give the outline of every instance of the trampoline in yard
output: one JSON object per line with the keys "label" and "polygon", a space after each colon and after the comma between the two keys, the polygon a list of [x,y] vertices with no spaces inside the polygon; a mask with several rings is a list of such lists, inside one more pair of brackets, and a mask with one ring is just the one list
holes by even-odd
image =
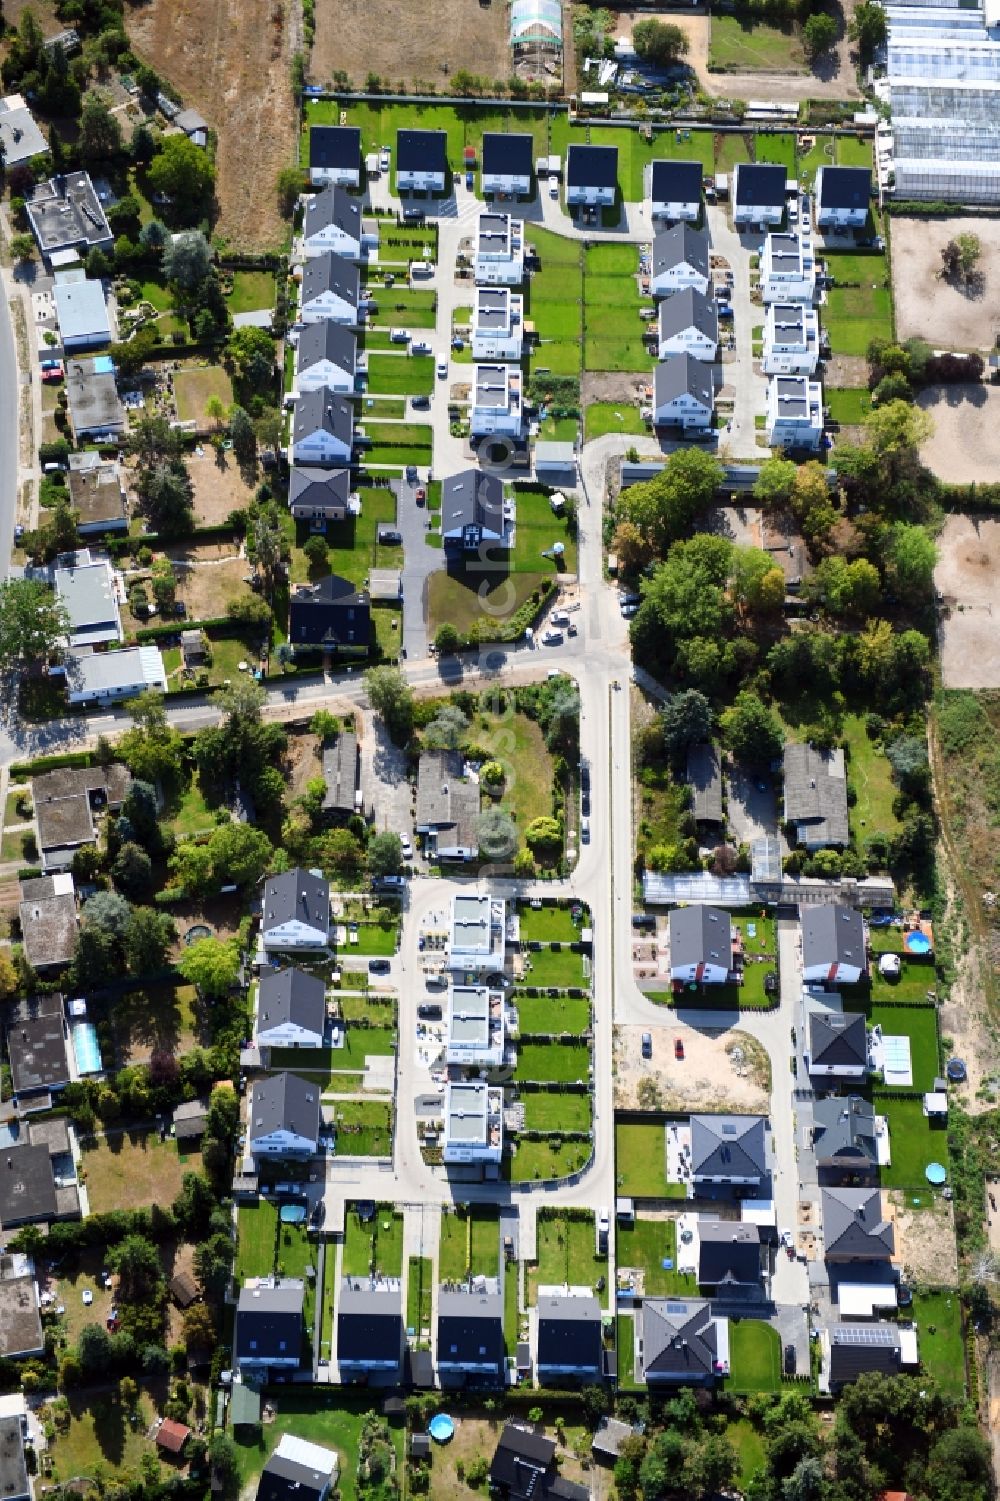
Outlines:
{"label": "trampoline in yard", "polygon": [[448,1414],[440,1413],[433,1417],[428,1426],[428,1431],[430,1435],[437,1443],[442,1444],[448,1442],[453,1436],[455,1429],[454,1421]]}
{"label": "trampoline in yard", "polygon": [[207,938],[212,936],[212,930],[207,924],[195,924],[186,931],[184,935],[184,941],[186,945],[190,945],[202,939]]}

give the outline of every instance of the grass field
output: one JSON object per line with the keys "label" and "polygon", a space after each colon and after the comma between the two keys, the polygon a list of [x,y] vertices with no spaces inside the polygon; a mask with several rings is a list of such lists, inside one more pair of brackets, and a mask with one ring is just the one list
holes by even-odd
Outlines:
{"label": "grass field", "polygon": [[441,1222],[438,1272],[440,1281],[461,1280],[468,1274],[494,1277],[498,1274],[499,1260],[499,1220],[497,1211],[491,1206],[471,1205],[457,1212],[442,1211]]}
{"label": "grass field", "polygon": [[[344,1048],[319,1050],[310,1053],[309,1061],[315,1071],[325,1073],[335,1070],[363,1069],[365,1055],[377,1056],[388,1055],[394,1051],[396,1034],[394,1029],[379,1027],[362,1028],[347,1026]],[[295,1049],[272,1049],[271,1056],[272,1068],[276,1070],[284,1068],[294,1069],[301,1065],[301,1053]]]}
{"label": "grass field", "polygon": [[164,822],[168,822],[175,836],[179,839],[211,830],[215,825],[214,810],[205,800],[195,774],[181,793],[175,793],[164,809]]}
{"label": "grass field", "polygon": [[960,1399],[964,1397],[966,1362],[960,1299],[957,1291],[946,1289],[914,1293],[912,1313],[918,1332],[918,1346],[921,1368],[934,1379],[943,1393]]}
{"label": "grass field", "polygon": [[515,1081],[530,1080],[541,1082],[586,1082],[590,1072],[590,1050],[584,1045],[549,1043],[530,1043],[517,1046],[517,1064],[514,1076]]}
{"label": "grass field", "polygon": [[673,1196],[682,1190],[682,1185],[667,1184],[666,1175],[665,1127],[661,1121],[637,1123],[617,1123],[615,1128],[616,1174],[617,1193],[623,1196],[657,1198]]}
{"label": "grass field", "polygon": [[408,1259],[407,1278],[406,1322],[408,1332],[419,1337],[421,1330],[430,1327],[432,1312],[432,1289],[433,1266],[431,1259],[426,1257],[412,1257]]}
{"label": "grass field", "polygon": [[627,1389],[636,1385],[635,1370],[635,1327],[634,1318],[630,1315],[618,1314],[616,1321],[616,1344],[618,1377],[619,1385]]}
{"label": "grass field", "polygon": [[535,1091],[523,1094],[521,1100],[525,1110],[525,1129],[543,1131],[589,1131],[591,1123],[591,1110],[590,1097],[585,1094],[558,1092]]}
{"label": "grass field", "polygon": [[788,134],[770,133],[761,131],[754,134],[755,159],[757,163],[784,165],[789,177],[796,177],[796,149],[794,136]]}
{"label": "grass field", "polygon": [[712,15],[708,69],[720,71],[760,71],[786,73],[804,71],[805,60],[798,28],[791,23],[778,27],[740,17]]}
{"label": "grass field", "polygon": [[593,403],[587,407],[585,417],[585,435],[587,442],[610,432],[634,435],[642,435],[650,431],[642,419],[638,407],[624,402],[618,403]]}
{"label": "grass field", "polygon": [[589,1001],[581,999],[517,996],[517,1007],[521,1033],[557,1035],[561,1033],[581,1034],[589,1025],[590,1017]]}
{"label": "grass field", "polygon": [[269,1275],[274,1269],[275,1250],[278,1222],[278,1207],[266,1199],[260,1198],[256,1202],[239,1205],[237,1224],[237,1250],[234,1279],[241,1285],[248,1277]]}
{"label": "grass field", "polygon": [[890,1093],[878,1091],[873,1098],[876,1113],[888,1117],[891,1165],[880,1169],[881,1186],[911,1189],[927,1189],[926,1168],[933,1161],[949,1166],[947,1132],[940,1127],[932,1127],[922,1108],[922,1101],[918,1098],[895,1097]]}
{"label": "grass field", "polygon": [[548,949],[530,952],[526,957],[527,971],[523,984],[548,987],[577,988],[585,984],[583,958],[582,954],[566,948],[556,950]]}
{"label": "grass field", "polygon": [[373,394],[390,393],[404,396],[431,395],[434,383],[434,362],[431,356],[407,356],[373,353],[368,356],[368,377],[366,389]]}
{"label": "grass field", "polygon": [[823,322],[828,332],[833,354],[864,357],[871,339],[890,338],[892,330],[891,295],[889,289],[881,286],[835,287],[829,290],[823,310]]}
{"label": "grass field", "polygon": [[531,372],[548,370],[558,374],[575,374],[581,369],[583,317],[583,250],[579,243],[532,226],[531,239],[540,260],[540,267],[531,277],[525,291],[525,317],[533,321],[540,343],[532,350]]}
{"label": "grass field", "polygon": [[[379,1403],[369,1394],[356,1395],[340,1388],[297,1389],[285,1387],[275,1405],[273,1420],[258,1431],[256,1439],[235,1435],[240,1490],[252,1486],[271,1453],[286,1433],[335,1450],[339,1457],[338,1497],[343,1501],[358,1501],[357,1459],[361,1429],[365,1415],[378,1409]],[[401,1426],[389,1426],[400,1472],[402,1468],[404,1430]]]}
{"label": "grass field", "polygon": [[366,1276],[373,1269],[385,1277],[400,1277],[402,1273],[403,1233],[403,1214],[395,1210],[392,1205],[378,1204],[373,1218],[367,1222],[362,1222],[355,1208],[347,1212],[342,1268],[344,1276]]}
{"label": "grass field", "polygon": [[779,1333],[763,1320],[746,1319],[731,1319],[729,1325],[730,1353],[730,1375],[723,1381],[726,1391],[751,1392],[777,1392],[781,1386],[781,1354]]}
{"label": "grass field", "polygon": [[528,1267],[527,1300],[533,1306],[537,1301],[538,1286],[566,1284],[593,1288],[599,1276],[606,1274],[608,1258],[595,1255],[596,1228],[593,1215],[589,1212],[582,1218],[573,1218],[561,1213],[548,1214],[543,1211],[537,1218],[537,1263]]}
{"label": "grass field", "polygon": [[140,1421],[134,1425],[117,1394],[103,1392],[83,1398],[79,1393],[70,1395],[70,1422],[66,1433],[58,1430],[46,1448],[53,1465],[51,1480],[54,1484],[100,1473],[128,1471],[138,1473],[142,1461],[148,1456],[156,1462],[156,1449],[146,1434],[154,1416],[154,1405],[144,1393],[139,1403]]}
{"label": "grass field", "polygon": [[890,763],[878,744],[868,736],[863,714],[844,715],[840,731],[847,745],[848,757],[847,770],[849,787],[855,793],[855,802],[849,813],[853,833],[861,847],[866,836],[876,831],[892,838],[901,827],[893,808],[896,792],[892,779]]}
{"label": "grass field", "polygon": [[392,1148],[392,1133],[391,1128],[392,1108],[390,1102],[379,1100],[338,1100],[335,1107],[334,1118],[337,1127],[336,1150],[338,1156],[389,1156]]}
{"label": "grass field", "polygon": [[525,903],[520,906],[518,911],[520,936],[522,941],[571,942],[578,940],[580,929],[574,921],[569,906],[546,905],[540,908],[533,908]]}
{"label": "grass field", "polygon": [[863,388],[834,388],[827,386],[824,390],[824,400],[829,409],[831,419],[843,425],[860,425],[871,410],[871,401],[869,392]]}
{"label": "grass field", "polygon": [[171,1203],[180,1189],[183,1173],[200,1169],[200,1153],[187,1153],[182,1162],[173,1139],[161,1141],[158,1132],[127,1131],[99,1138],[95,1145],[84,1149],[82,1166],[85,1171],[91,1212],[97,1213],[119,1208],[124,1204],[135,1206]]}
{"label": "grass field", "polygon": [[[872,1024],[880,1024],[885,1035],[907,1035],[910,1040],[913,1079],[912,1090],[929,1092],[939,1071],[937,1015],[935,1006],[882,1006],[874,1004],[870,1014]],[[932,977],[933,972],[924,966],[924,974]]]}
{"label": "grass field", "polygon": [[234,395],[231,381],[227,372],[219,364],[182,369],[174,373],[173,379],[178,421],[208,422],[207,403],[214,395],[219,398],[226,409],[233,403]]}
{"label": "grass field", "polygon": [[230,313],[234,315],[249,312],[273,308],[275,301],[275,284],[273,275],[267,272],[241,270],[233,274],[233,288],[227,299]]}
{"label": "grass field", "polygon": [[651,141],[643,140],[638,131],[603,126],[591,127],[587,140],[594,144],[614,144],[619,148],[618,176],[623,195],[628,201],[641,201],[644,196],[644,169],[652,160],[661,158],[700,161],[705,172],[713,172],[713,140],[710,132],[670,129],[655,132]]}
{"label": "grass field", "polygon": [[726,1425],[725,1435],[736,1451],[739,1458],[739,1473],[738,1480],[741,1490],[745,1493],[757,1471],[764,1467],[766,1460],[763,1436],[749,1419],[742,1418]]}
{"label": "grass field", "polygon": [[[647,1296],[677,1295],[690,1297],[697,1296],[697,1281],[693,1275],[678,1273],[677,1264],[676,1222],[672,1220],[649,1220],[637,1215],[633,1226],[619,1225],[616,1235],[616,1266],[642,1269],[644,1273],[644,1291]],[[663,1260],[670,1260],[674,1265],[669,1269],[662,1267]]]}
{"label": "grass field", "polygon": [[516,1153],[507,1162],[509,1182],[533,1182],[562,1179],[580,1171],[585,1166],[590,1154],[589,1144],[585,1142],[569,1141],[556,1137],[550,1137],[538,1141],[518,1140]]}
{"label": "grass field", "polygon": [[619,244],[590,246],[584,254],[584,365],[587,370],[640,371],[649,369],[650,357],[642,339],[643,324],[637,315],[641,304],[636,277],[638,262],[634,246]]}

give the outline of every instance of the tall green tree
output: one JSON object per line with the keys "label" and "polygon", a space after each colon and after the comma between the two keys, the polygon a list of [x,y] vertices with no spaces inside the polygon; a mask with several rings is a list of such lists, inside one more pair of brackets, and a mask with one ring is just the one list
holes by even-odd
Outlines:
{"label": "tall green tree", "polygon": [[61,661],[69,628],[69,620],[65,608],[58,600],[52,588],[36,580],[24,578],[0,581],[0,672],[13,673],[51,661]]}

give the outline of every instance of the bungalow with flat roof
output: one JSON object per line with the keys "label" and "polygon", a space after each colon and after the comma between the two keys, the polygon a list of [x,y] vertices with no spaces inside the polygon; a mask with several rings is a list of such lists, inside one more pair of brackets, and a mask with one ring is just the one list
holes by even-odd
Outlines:
{"label": "bungalow with flat roof", "polygon": [[72,453],[69,458],[68,486],[71,506],[78,513],[77,532],[83,537],[112,532],[126,531],[128,526],[124,491],[117,462],[103,459],[94,450],[86,450],[82,453]]}
{"label": "bungalow with flat roof", "polygon": [[655,426],[675,426],[684,429],[705,429],[711,425],[714,409],[714,385],[711,371],[704,362],[685,353],[670,356],[656,364],[654,375],[653,418]]}
{"label": "bungalow with flat roof", "polygon": [[618,151],[617,146],[573,144],[568,148],[566,175],[566,202],[568,206],[597,207],[614,205],[618,188]]}
{"label": "bungalow with flat roof", "polygon": [[22,1254],[0,1256],[0,1358],[8,1360],[26,1359],[43,1354],[45,1342],[41,1323],[38,1290],[30,1259]]}
{"label": "bungalow with flat roof", "polygon": [[589,1293],[585,1296],[540,1290],[537,1297],[536,1320],[536,1368],[539,1380],[544,1385],[558,1387],[565,1381],[597,1382],[603,1379],[605,1372],[602,1311],[598,1298]]}
{"label": "bungalow with flat roof", "polygon": [[398,1278],[347,1277],[342,1280],[337,1301],[337,1360],[342,1380],[363,1380],[375,1375],[385,1381],[399,1378],[402,1370],[404,1338],[401,1286]]}
{"label": "bungalow with flat roof", "polygon": [[21,95],[14,94],[0,100],[0,157],[8,170],[48,151],[48,144]]}
{"label": "bungalow with flat roof", "polygon": [[354,436],[354,406],[341,395],[323,386],[302,393],[294,404],[289,458],[292,466],[344,467],[350,464],[353,452]]}
{"label": "bungalow with flat roof", "polygon": [[326,986],[322,977],[295,968],[268,970],[262,973],[258,988],[254,1038],[258,1047],[299,1048],[317,1049],[323,1046],[326,1021]]}
{"label": "bungalow with flat roof", "polygon": [[524,278],[524,222],[496,209],[480,213],[478,220],[474,269],[476,285],[498,285],[519,286]]}
{"label": "bungalow with flat roof", "polygon": [[713,1316],[710,1303],[702,1300],[645,1298],[641,1303],[635,1317],[635,1351],[642,1380],[650,1386],[669,1385],[708,1385],[729,1372],[729,1335],[728,1318]]}
{"label": "bungalow with flat roof", "polygon": [[303,267],[300,291],[300,321],[307,325],[328,321],[353,327],[363,321],[363,313],[359,313],[362,297],[359,265],[331,251],[325,251],[306,260]]}
{"label": "bungalow with flat roof", "polygon": [[484,554],[510,550],[514,544],[514,501],[505,499],[503,483],[497,474],[469,467],[443,480],[440,530],[445,550],[450,554]]}
{"label": "bungalow with flat roof", "polygon": [[302,1159],[316,1154],[320,1124],[320,1091],[316,1083],[289,1072],[281,1073],[256,1078],[251,1085],[248,1113],[248,1136],[250,1153],[255,1157],[270,1159]]}
{"label": "bungalow with flat roof", "polygon": [[846,1097],[830,1096],[815,1099],[812,1106],[813,1129],[813,1149],[819,1170],[843,1172],[856,1176],[872,1175],[878,1167],[877,1122],[873,1105],[862,1097],[853,1095]]}
{"label": "bungalow with flat roof", "polygon": [[701,1218],[698,1223],[699,1254],[697,1280],[703,1290],[712,1289],[714,1297],[754,1294],[759,1296],[762,1291],[763,1259],[764,1249],[761,1243],[759,1226],[754,1223],[714,1220]]}
{"label": "bungalow with flat roof", "polygon": [[771,447],[813,451],[820,447],[824,430],[822,384],[803,375],[778,375],[769,380],[766,402],[765,433]]}
{"label": "bungalow with flat roof", "polygon": [[356,382],[357,347],[355,331],[332,320],[310,323],[300,331],[296,348],[295,385],[296,394],[325,388],[343,394],[354,394]]}
{"label": "bungalow with flat roof", "polygon": [[690,746],[687,753],[686,780],[692,794],[691,811],[696,823],[724,826],[723,785],[720,755],[716,745],[705,741]]}
{"label": "bungalow with flat roof", "polygon": [[14,1414],[0,1417],[0,1493],[5,1501],[31,1501],[32,1492],[31,1483],[28,1476],[24,1441],[25,1437],[26,1423],[22,1416]]}
{"label": "bungalow with flat roof", "polygon": [[895,1250],[894,1226],[884,1217],[881,1190],[876,1186],[861,1187],[822,1188],[821,1203],[825,1260],[830,1263],[890,1262]]}
{"label": "bungalow with flat roof", "polygon": [[699,361],[712,362],[717,358],[719,343],[718,315],[715,303],[694,287],[687,287],[659,302],[657,346],[658,358],[664,360],[673,355],[688,354]]}
{"label": "bungalow with flat roof", "polygon": [[361,131],[359,127],[326,125],[313,125],[309,133],[309,177],[313,186],[320,187],[332,185],[344,188],[359,188],[361,180]]}
{"label": "bungalow with flat roof", "polygon": [[781,223],[785,210],[786,184],[786,169],[783,165],[739,163],[734,168],[732,194],[733,220],[736,227],[764,227]]}
{"label": "bungalow with flat roof", "polygon": [[351,730],[341,730],[332,744],[325,746],[322,755],[323,778],[326,788],[322,805],[324,811],[346,819],[359,811],[358,783],[359,779],[359,755],[357,734]]}
{"label": "bungalow with flat roof", "polygon": [[65,389],[73,432],[77,441],[117,436],[124,432],[126,424],[126,414],[118,394],[116,379],[114,372],[96,368],[94,359],[69,359],[65,367]]}
{"label": "bungalow with flat roof", "polygon": [[817,750],[808,744],[788,743],[783,750],[784,819],[794,826],[796,842],[809,850],[832,846],[847,846],[850,840],[845,759],[843,749]]}
{"label": "bungalow with flat roof", "polygon": [[481,1164],[499,1167],[502,1155],[502,1125],[503,1091],[483,1081],[449,1081],[446,1086],[444,1117],[443,1161],[446,1166],[455,1165]]}
{"label": "bungalow with flat roof", "polygon": [[863,228],[867,222],[870,209],[871,191],[871,169],[862,167],[847,167],[824,165],[817,170],[815,185],[816,222],[821,229]]}
{"label": "bungalow with flat roof", "polygon": [[472,1385],[502,1383],[506,1372],[506,1356],[503,1319],[503,1299],[496,1278],[482,1278],[469,1287],[442,1286],[437,1293],[436,1364],[442,1382]]}
{"label": "bungalow with flat roof", "polygon": [[656,159],[651,162],[650,193],[652,218],[674,222],[683,221],[692,222],[697,220],[701,211],[703,168],[700,161]]}
{"label": "bungalow with flat roof", "polygon": [[709,240],[707,231],[682,223],[655,235],[652,247],[650,290],[653,297],[666,297],[689,286],[706,295],[711,281]]}
{"label": "bungalow with flat roof", "polygon": [[520,360],[523,352],[523,297],[506,286],[486,287],[479,286],[476,291],[472,320],[472,354],[474,360]]}
{"label": "bungalow with flat roof", "polygon": [[397,191],[428,192],[444,193],[448,174],[447,147],[447,133],[442,130],[427,130],[398,128],[397,134],[395,166]]}
{"label": "bungalow with flat roof", "polygon": [[366,590],[357,588],[354,583],[337,575],[330,575],[314,582],[294,586],[290,597],[288,639],[293,650],[317,648],[327,652],[344,649],[368,650],[372,635],[369,597]]}
{"label": "bungalow with flat roof", "polygon": [[290,472],[288,494],[289,509],[295,519],[324,523],[319,529],[324,531],[326,522],[345,520],[348,515],[358,516],[361,511],[361,500],[352,490],[350,471],[345,468],[329,470],[305,465],[295,465]]}
{"label": "bungalow with flat roof", "polygon": [[378,220],[364,218],[361,200],[348,194],[342,187],[328,186],[315,195],[306,197],[302,234],[303,253],[307,259],[330,251],[349,260],[362,262],[377,252],[379,240]]}
{"label": "bungalow with flat roof", "polygon": [[245,1376],[266,1381],[273,1373],[288,1373],[298,1368],[301,1361],[303,1329],[304,1286],[302,1279],[280,1278],[261,1278],[248,1281],[240,1291],[236,1312],[233,1348],[234,1364]]}
{"label": "bungalow with flat roof", "polygon": [[70,273],[57,273],[53,293],[60,336],[64,350],[68,353],[103,347],[111,342],[112,334],[109,312],[103,283],[99,280],[82,277],[78,279]]}
{"label": "bungalow with flat roof", "polygon": [[[53,1163],[53,1155],[45,1142],[30,1139],[0,1150],[0,1227],[6,1232],[28,1223],[46,1223],[59,1219],[80,1217],[79,1191],[76,1183],[64,1184],[61,1176],[57,1187]],[[72,1172],[72,1159],[68,1158],[68,1167]]]}
{"label": "bungalow with flat roof", "polygon": [[726,984],[732,968],[732,923],[729,913],[714,907],[696,903],[688,906],[674,909],[669,913],[669,961],[672,982],[682,984]]}
{"label": "bungalow with flat roof", "polygon": [[533,138],[529,133],[513,132],[484,132],[482,140],[480,186],[484,195],[527,196],[531,193],[533,169]]}
{"label": "bungalow with flat roof", "polygon": [[165,693],[167,689],[167,677],[160,649],[156,645],[149,644],[112,651],[82,654],[69,658],[64,665],[67,700],[70,704],[107,703],[137,696],[149,689]]}
{"label": "bungalow with flat roof", "polygon": [[77,251],[83,259],[94,248],[108,252],[112,251],[114,240],[103,207],[88,172],[76,171],[55,176],[47,182],[37,184],[25,204],[28,219],[43,258],[49,265],[52,254],[65,250]]}
{"label": "bungalow with flat roof", "polygon": [[691,1115],[690,1120],[691,1147],[690,1151],[691,1185],[722,1185],[759,1187],[769,1177],[769,1160],[765,1120],[760,1115]]}
{"label": "bungalow with flat roof", "polygon": [[94,557],[85,549],[69,556],[69,561],[53,568],[53,583],[60,602],[65,608],[69,622],[68,646],[72,650],[120,642],[123,637],[118,596],[112,565],[106,557]]}
{"label": "bungalow with flat roof", "polygon": [[329,943],[330,923],[330,904],[329,883],[320,874],[297,867],[267,879],[262,902],[262,938],[264,949],[270,952],[324,950]]}
{"label": "bungalow with flat roof", "polygon": [[78,929],[78,917],[73,878],[67,871],[21,881],[19,918],[25,957],[32,968],[43,971],[67,965],[74,956]]}
{"label": "bungalow with flat roof", "polygon": [[458,751],[432,750],[421,753],[418,768],[415,832],[425,835],[429,857],[446,860],[472,860],[478,855],[478,826],[480,815],[480,790],[478,782],[466,777],[463,758]]}
{"label": "bungalow with flat roof", "polygon": [[773,301],[767,307],[764,326],[762,369],[766,375],[789,374],[811,375],[815,372],[819,358],[819,327],[818,314],[814,308],[782,301]]}
{"label": "bungalow with flat roof", "polygon": [[35,1006],[35,1015],[12,1022],[7,1033],[7,1045],[13,1094],[20,1100],[40,1093],[47,1097],[64,1088],[70,1081],[71,1076],[61,995],[40,998]]}
{"label": "bungalow with flat roof", "polygon": [[803,977],[807,984],[856,985],[867,970],[867,939],[864,919],[858,910],[834,902],[803,906],[801,913]]}

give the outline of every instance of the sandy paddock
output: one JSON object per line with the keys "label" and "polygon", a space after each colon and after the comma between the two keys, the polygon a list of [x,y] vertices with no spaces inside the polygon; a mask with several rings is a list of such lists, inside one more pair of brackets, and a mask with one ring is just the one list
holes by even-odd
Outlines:
{"label": "sandy paddock", "polygon": [[1000,637],[994,608],[1000,588],[1000,521],[950,514],[938,539],[939,559],[935,573],[935,584],[941,600],[939,633],[943,683],[946,687],[980,689],[1000,687]]}
{"label": "sandy paddock", "polygon": [[[659,1087],[661,1109],[671,1111],[735,1111],[743,1113],[766,1113],[769,1107],[767,1081],[759,1066],[760,1045],[746,1034],[732,1029],[714,1033],[700,1030],[674,1018],[669,1026],[652,1029],[652,1059],[641,1057],[642,1026],[620,1026],[615,1029],[615,1108],[630,1109],[638,1107],[637,1087],[642,1077],[654,1077]],[[675,1037],[684,1041],[684,1059],[675,1058]],[[743,1050],[744,1063],[735,1063],[732,1054],[734,1046]]]}
{"label": "sandy paddock", "polygon": [[1000,387],[970,383],[927,387],[919,394],[918,404],[930,414],[934,424],[934,433],[921,449],[921,456],[925,464],[942,480],[954,483],[994,482],[1000,470]]}
{"label": "sandy paddock", "polygon": [[[967,216],[943,219],[892,217],[892,275],[897,334],[901,341],[914,335],[926,339],[932,346],[953,350],[991,350],[995,331],[994,313],[1000,278],[1000,220]],[[940,278],[942,247],[961,232],[977,234],[982,248],[980,267],[984,277],[984,289],[981,295],[969,295]]]}

